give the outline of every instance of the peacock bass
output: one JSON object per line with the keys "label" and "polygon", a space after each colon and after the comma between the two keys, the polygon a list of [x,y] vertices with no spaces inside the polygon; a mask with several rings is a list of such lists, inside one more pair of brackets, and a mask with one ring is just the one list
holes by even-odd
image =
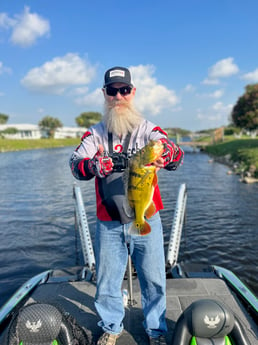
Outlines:
{"label": "peacock bass", "polygon": [[129,234],[146,235],[151,232],[151,227],[145,219],[150,217],[155,214],[156,210],[155,206],[152,200],[155,186],[157,185],[158,179],[155,166],[150,164],[158,159],[162,154],[164,150],[164,147],[161,141],[151,141],[130,159],[128,172],[127,195],[128,203],[130,207],[134,212],[134,220],[129,230]]}

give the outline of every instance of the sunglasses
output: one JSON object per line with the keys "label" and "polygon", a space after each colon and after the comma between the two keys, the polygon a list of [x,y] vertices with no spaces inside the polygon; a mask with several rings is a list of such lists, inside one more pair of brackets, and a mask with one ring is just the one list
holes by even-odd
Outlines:
{"label": "sunglasses", "polygon": [[116,96],[118,92],[123,96],[125,96],[131,93],[132,88],[129,86],[124,86],[119,88],[115,88],[110,86],[106,86],[106,94],[109,96]]}

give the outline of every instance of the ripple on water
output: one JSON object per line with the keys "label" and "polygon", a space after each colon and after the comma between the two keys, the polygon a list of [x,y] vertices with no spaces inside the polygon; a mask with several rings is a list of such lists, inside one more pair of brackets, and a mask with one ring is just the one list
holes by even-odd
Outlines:
{"label": "ripple on water", "polygon": [[[1,154],[0,179],[0,230],[1,234],[0,253],[1,270],[0,275],[0,305],[22,284],[34,275],[50,268],[59,268],[67,265],[72,266],[78,263],[79,257],[74,226],[74,201],[72,195],[72,190],[75,180],[69,171],[68,160],[73,148],[64,148],[60,149],[27,151]],[[174,172],[160,171],[158,175],[160,188],[164,204],[161,214],[164,231],[165,250],[168,244],[179,185],[186,182],[188,196],[187,200],[186,223],[184,227],[179,255],[179,260],[192,263],[215,264],[230,269],[235,273],[257,293],[258,289],[257,267],[258,231],[258,187],[239,183],[237,176],[227,174],[227,167],[217,163],[209,164],[207,155],[198,153],[193,154],[186,152],[184,166]],[[95,206],[94,179],[90,181],[76,181],[81,188],[93,241],[94,240]]]}

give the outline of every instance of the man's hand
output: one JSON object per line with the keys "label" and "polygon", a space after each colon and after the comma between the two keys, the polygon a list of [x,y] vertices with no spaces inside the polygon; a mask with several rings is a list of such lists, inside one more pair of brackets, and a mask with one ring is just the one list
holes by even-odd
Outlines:
{"label": "man's hand", "polygon": [[163,157],[161,157],[159,158],[151,164],[154,165],[156,167],[157,171],[161,169],[162,168],[164,168],[165,161]]}
{"label": "man's hand", "polygon": [[173,157],[174,149],[171,142],[165,139],[160,139],[164,147],[164,150],[162,154],[157,160],[152,163],[157,169],[158,170],[165,167],[172,161]]}
{"label": "man's hand", "polygon": [[112,173],[113,167],[112,159],[109,157],[104,155],[104,149],[102,145],[99,145],[98,151],[93,158],[88,161],[88,167],[91,173],[96,176],[100,178],[103,178]]}

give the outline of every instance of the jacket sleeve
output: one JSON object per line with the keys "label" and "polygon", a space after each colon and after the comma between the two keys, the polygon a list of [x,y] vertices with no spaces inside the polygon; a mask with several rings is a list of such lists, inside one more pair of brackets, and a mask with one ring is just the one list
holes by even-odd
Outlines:
{"label": "jacket sleeve", "polygon": [[164,168],[167,170],[176,170],[179,166],[183,164],[184,152],[181,148],[169,139],[168,138],[167,133],[159,127],[154,127],[152,130],[151,135],[151,139],[156,140],[161,140],[165,146],[165,150],[163,155],[165,159],[165,164]]}
{"label": "jacket sleeve", "polygon": [[88,130],[83,136],[81,139],[81,144],[76,148],[71,157],[69,161],[69,166],[70,164],[71,171],[74,177],[79,180],[89,180],[95,176],[96,175],[93,175],[89,169],[88,164],[91,158],[93,158],[93,157],[97,150],[94,143],[92,133]]}
{"label": "jacket sleeve", "polygon": [[165,169],[168,170],[176,170],[179,166],[183,164],[184,152],[179,146],[170,141],[173,147],[173,152],[174,150],[170,163],[165,166]]}

